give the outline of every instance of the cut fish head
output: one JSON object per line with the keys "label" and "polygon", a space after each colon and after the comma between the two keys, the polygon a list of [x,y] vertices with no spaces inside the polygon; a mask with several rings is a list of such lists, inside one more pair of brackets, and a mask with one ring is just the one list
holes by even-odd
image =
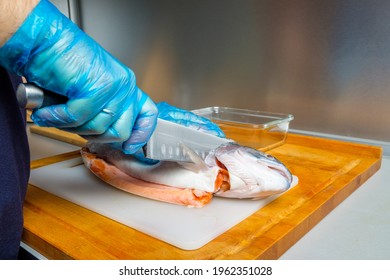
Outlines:
{"label": "cut fish head", "polygon": [[231,179],[230,184],[230,190],[218,192],[216,195],[228,197],[253,198],[259,198],[283,192],[289,188],[292,182],[292,174],[284,164],[274,157],[270,155],[254,149],[233,143],[226,143],[209,153],[205,160],[206,164],[211,165],[215,164],[222,165],[228,170]]}

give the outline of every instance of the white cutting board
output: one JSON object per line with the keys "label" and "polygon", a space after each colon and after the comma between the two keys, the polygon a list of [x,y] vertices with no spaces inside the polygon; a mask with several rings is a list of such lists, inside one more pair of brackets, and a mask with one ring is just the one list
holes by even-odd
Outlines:
{"label": "white cutting board", "polygon": [[90,172],[82,163],[81,157],[31,170],[30,183],[39,188],[119,222],[184,250],[191,250],[198,249],[243,220],[276,198],[276,196],[257,201],[220,198],[214,197],[211,203],[201,208],[190,208],[147,199],[123,192],[103,182]]}

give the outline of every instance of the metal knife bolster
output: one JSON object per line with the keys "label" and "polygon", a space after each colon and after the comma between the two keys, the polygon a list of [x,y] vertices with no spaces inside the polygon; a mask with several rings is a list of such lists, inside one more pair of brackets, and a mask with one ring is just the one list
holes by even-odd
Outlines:
{"label": "metal knife bolster", "polygon": [[158,119],[156,128],[151,137],[144,148],[145,156],[152,159],[159,160],[192,162],[192,160],[188,154],[188,149],[189,149],[196,153],[200,158],[204,159],[210,151],[227,142],[233,142],[233,140],[219,137],[181,125],[161,119]]}
{"label": "metal knife bolster", "polygon": [[28,109],[33,109],[33,110],[45,107],[47,106],[66,103],[69,99],[67,97],[39,87],[33,83],[23,83],[19,84],[16,92],[16,96],[20,107]]}

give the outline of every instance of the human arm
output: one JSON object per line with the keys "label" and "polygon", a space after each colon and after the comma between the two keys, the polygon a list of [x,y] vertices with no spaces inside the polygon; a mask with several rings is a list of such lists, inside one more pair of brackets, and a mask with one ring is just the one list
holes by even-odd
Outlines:
{"label": "human arm", "polygon": [[1,0],[0,3],[0,47],[4,45],[4,44],[15,32],[21,25],[28,15],[38,3],[40,0]]}

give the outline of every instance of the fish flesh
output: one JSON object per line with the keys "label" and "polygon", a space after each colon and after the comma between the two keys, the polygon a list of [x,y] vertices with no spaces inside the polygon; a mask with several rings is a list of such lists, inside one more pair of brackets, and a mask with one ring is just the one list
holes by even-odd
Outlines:
{"label": "fish flesh", "polygon": [[199,157],[188,148],[188,153],[193,162],[181,163],[182,162],[162,161],[152,165],[143,162],[130,155],[125,154],[109,144],[89,143],[81,149],[81,154],[86,167],[102,180],[119,189],[140,196],[165,202],[193,207],[202,207],[210,202],[214,196],[245,199],[259,199],[284,192],[289,188],[292,182],[292,175],[286,166],[274,157],[254,149],[233,143],[224,144],[211,151],[204,160]]}

